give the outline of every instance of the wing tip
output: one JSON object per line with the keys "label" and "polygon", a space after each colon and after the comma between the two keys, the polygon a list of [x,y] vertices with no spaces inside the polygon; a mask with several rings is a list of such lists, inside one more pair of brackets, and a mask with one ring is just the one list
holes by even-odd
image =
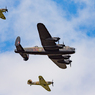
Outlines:
{"label": "wing tip", "polygon": [[39,79],[43,77],[41,76],[40,74],[38,77]]}
{"label": "wing tip", "polygon": [[66,69],[67,68],[66,64],[65,66],[59,67],[62,69]]}
{"label": "wing tip", "polygon": [[20,40],[21,40],[19,35],[16,39],[15,44],[15,46],[18,46],[20,44]]}
{"label": "wing tip", "polygon": [[4,20],[6,20],[6,18],[4,17],[0,17]]}
{"label": "wing tip", "polygon": [[50,89],[48,90],[46,90],[50,92],[52,90]]}
{"label": "wing tip", "polygon": [[44,26],[46,26],[42,23],[37,23],[37,27]]}

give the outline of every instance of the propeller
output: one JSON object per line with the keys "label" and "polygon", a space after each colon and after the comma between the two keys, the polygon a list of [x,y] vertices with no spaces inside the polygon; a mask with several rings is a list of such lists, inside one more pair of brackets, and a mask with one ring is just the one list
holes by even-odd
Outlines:
{"label": "propeller", "polygon": [[58,39],[58,43],[59,45],[59,41]]}
{"label": "propeller", "polygon": [[54,86],[54,83],[52,79],[52,86]]}
{"label": "propeller", "polygon": [[[8,13],[7,5],[5,8]],[[6,12],[5,11],[5,13],[6,13]]]}
{"label": "propeller", "polygon": [[64,41],[63,44],[65,47]]}
{"label": "propeller", "polygon": [[70,59],[70,66],[71,68],[71,63],[72,61]]}

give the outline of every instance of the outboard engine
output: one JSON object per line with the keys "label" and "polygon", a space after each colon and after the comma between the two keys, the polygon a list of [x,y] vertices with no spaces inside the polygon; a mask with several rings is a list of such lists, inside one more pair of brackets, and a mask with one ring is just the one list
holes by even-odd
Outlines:
{"label": "outboard engine", "polygon": [[45,40],[52,41],[56,42],[60,40],[60,38],[58,37],[51,37],[53,38],[48,38]]}
{"label": "outboard engine", "polygon": [[68,53],[68,55],[63,55],[61,56],[65,59],[69,59],[71,57]]}
{"label": "outboard engine", "polygon": [[64,47],[66,45],[62,44],[57,44],[57,45],[59,48],[60,49]]}
{"label": "outboard engine", "polygon": [[55,42],[59,41],[61,39],[58,37],[52,37]]}
{"label": "outboard engine", "polygon": [[72,61],[70,60],[60,60],[57,62],[69,65]]}

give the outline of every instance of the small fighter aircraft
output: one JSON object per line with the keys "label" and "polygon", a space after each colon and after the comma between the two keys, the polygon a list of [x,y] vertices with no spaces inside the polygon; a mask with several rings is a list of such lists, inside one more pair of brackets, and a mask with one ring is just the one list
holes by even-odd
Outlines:
{"label": "small fighter aircraft", "polygon": [[40,85],[48,91],[52,91],[51,90],[48,85],[52,84],[52,87],[54,82],[52,81],[53,82],[49,81],[45,81],[43,77],[41,76],[39,76],[39,81],[35,82],[32,82],[32,80],[30,78],[27,82],[27,84],[31,85],[29,86],[34,85]]}
{"label": "small fighter aircraft", "polygon": [[6,18],[3,13],[4,11],[5,13],[9,11],[8,10],[7,8],[4,9],[0,9],[0,18],[4,19],[5,21]]}
{"label": "small fighter aircraft", "polygon": [[[67,66],[69,63],[71,67],[71,62],[73,61],[69,60],[70,56],[69,54],[71,54],[75,53],[75,48],[67,46],[66,46],[63,44],[59,44],[59,39],[61,38],[57,37],[52,37],[46,28],[44,24],[40,23],[37,24],[38,32],[40,37],[41,43],[43,47],[39,47],[37,46],[29,48],[23,48],[20,43],[20,37],[18,36],[15,42],[16,50],[15,48],[15,53],[19,53],[23,58],[26,62],[29,58],[29,54],[35,54],[44,55],[48,55],[49,58],[58,66],[63,69],[67,68],[66,64]],[[55,43],[58,41],[58,44]]]}

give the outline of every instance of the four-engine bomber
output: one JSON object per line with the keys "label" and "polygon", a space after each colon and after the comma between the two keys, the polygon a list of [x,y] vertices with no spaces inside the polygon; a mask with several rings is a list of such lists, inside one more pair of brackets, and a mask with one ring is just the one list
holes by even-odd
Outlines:
{"label": "four-engine bomber", "polygon": [[[52,37],[48,31],[44,24],[40,23],[38,23],[37,26],[38,31],[41,42],[41,43],[43,47],[38,47],[38,46],[27,48],[23,48],[20,43],[20,37],[18,36],[15,42],[16,50],[15,48],[15,53],[19,53],[23,58],[26,62],[29,58],[29,54],[42,55],[48,55],[49,58],[59,67],[63,69],[67,68],[66,64],[67,66],[69,63],[71,67],[71,63],[72,61],[68,58],[72,57],[68,54],[72,54],[75,53],[75,48],[67,46],[66,46],[63,44],[59,44],[59,42],[60,38],[58,37]],[[55,43],[58,42],[58,44]]]}

